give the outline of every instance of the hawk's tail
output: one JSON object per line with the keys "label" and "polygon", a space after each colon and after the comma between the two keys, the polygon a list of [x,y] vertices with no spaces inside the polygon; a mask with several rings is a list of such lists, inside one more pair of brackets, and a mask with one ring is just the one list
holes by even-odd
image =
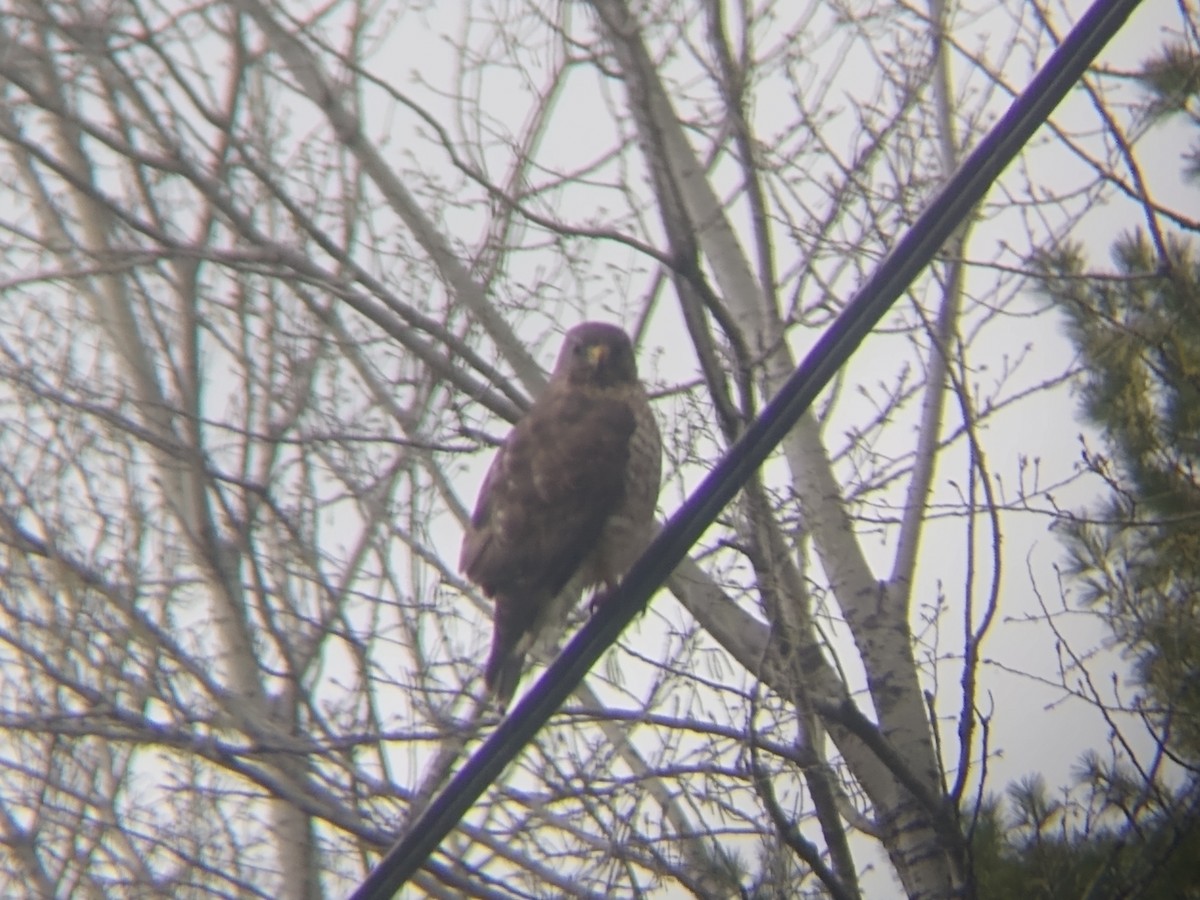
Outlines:
{"label": "hawk's tail", "polygon": [[521,677],[524,664],[525,653],[512,647],[502,646],[494,641],[485,669],[485,682],[488,689],[492,693],[501,712],[506,710],[514,694]]}

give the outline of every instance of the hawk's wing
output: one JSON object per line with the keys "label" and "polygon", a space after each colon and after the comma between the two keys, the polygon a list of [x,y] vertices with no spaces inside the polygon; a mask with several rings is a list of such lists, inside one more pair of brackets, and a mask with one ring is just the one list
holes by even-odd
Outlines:
{"label": "hawk's wing", "polygon": [[459,567],[489,595],[501,597],[520,607],[539,603],[561,591],[599,536],[605,521],[624,496],[630,439],[635,427],[635,415],[626,401],[568,384],[552,384],[512,431],[490,467],[463,544]]}

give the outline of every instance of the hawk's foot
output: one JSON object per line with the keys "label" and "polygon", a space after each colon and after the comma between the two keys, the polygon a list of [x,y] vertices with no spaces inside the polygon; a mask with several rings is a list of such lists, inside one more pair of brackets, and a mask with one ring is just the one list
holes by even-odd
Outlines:
{"label": "hawk's foot", "polygon": [[594,615],[602,606],[606,604],[616,589],[616,585],[610,584],[600,588],[593,593],[589,603],[590,614]]}

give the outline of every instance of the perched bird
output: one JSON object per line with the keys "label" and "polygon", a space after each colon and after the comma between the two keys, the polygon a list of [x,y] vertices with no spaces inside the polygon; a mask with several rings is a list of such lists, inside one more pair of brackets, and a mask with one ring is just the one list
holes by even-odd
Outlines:
{"label": "perched bird", "polygon": [[521,676],[524,657],[544,631],[561,624],[569,602],[585,588],[599,584],[611,591],[650,541],[661,472],[661,437],[637,372],[631,340],[619,327],[591,321],[569,330],[547,387],[513,428],[496,455],[485,478],[461,550],[459,569],[495,601],[493,641],[484,679],[501,709],[506,709]]}

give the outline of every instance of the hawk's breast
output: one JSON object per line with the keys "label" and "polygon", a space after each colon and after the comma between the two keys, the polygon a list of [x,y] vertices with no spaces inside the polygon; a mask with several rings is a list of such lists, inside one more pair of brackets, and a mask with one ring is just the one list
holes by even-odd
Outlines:
{"label": "hawk's breast", "polygon": [[623,495],[619,503],[606,520],[596,544],[584,560],[579,571],[581,583],[586,586],[603,583],[613,587],[647,547],[652,535],[655,511],[661,478],[661,437],[647,398],[640,386],[630,386],[627,398],[635,417],[635,427],[629,441]]}

